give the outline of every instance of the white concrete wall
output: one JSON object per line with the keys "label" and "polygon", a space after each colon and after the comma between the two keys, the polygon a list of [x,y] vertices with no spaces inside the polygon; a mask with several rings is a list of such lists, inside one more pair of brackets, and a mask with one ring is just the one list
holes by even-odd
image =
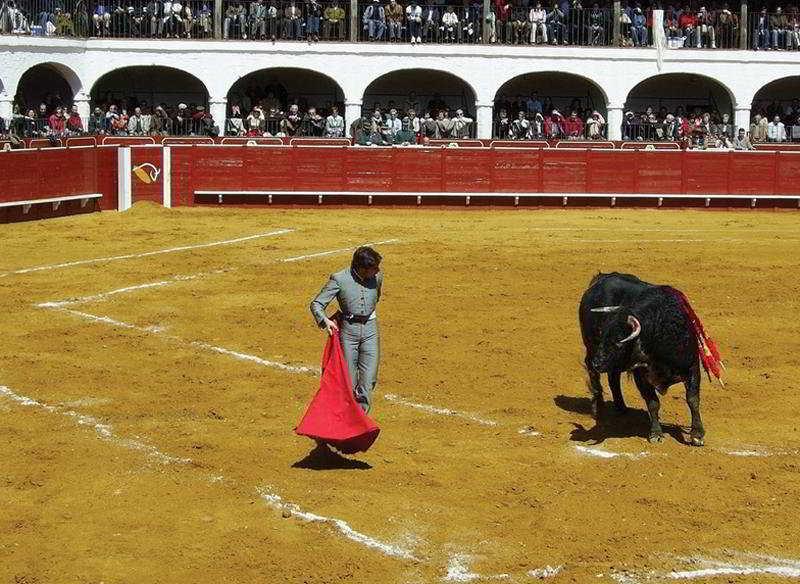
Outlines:
{"label": "white concrete wall", "polygon": [[[29,68],[42,63],[53,63],[65,77],[75,93],[89,94],[96,81],[107,73],[124,66],[155,65],[182,69],[202,81],[217,112],[221,110],[229,90],[238,79],[254,71],[277,67],[303,68],[327,75],[340,85],[349,114],[355,111],[370,83],[389,72],[407,69],[425,69],[448,72],[460,78],[473,91],[480,108],[478,137],[489,137],[491,132],[485,105],[493,102],[498,91],[505,83],[520,75],[535,72],[563,72],[581,76],[595,83],[608,104],[609,116],[616,121],[618,108],[624,107],[630,90],[646,79],[664,73],[694,73],[716,80],[728,90],[738,121],[750,106],[757,91],[768,83],[786,77],[800,75],[800,56],[791,52],[681,50],[667,51],[659,71],[655,49],[565,47],[453,45],[314,44],[279,42],[275,44],[240,41],[193,41],[81,40],[22,37],[0,37],[0,116],[10,116],[9,97],[15,94],[21,77]],[[618,138],[619,126],[610,126],[611,138]],[[548,88],[540,88],[540,94],[546,95]]]}

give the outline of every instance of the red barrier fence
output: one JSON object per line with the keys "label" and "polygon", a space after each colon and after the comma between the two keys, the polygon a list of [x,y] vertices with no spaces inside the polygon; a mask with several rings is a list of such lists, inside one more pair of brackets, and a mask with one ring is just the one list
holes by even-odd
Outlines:
{"label": "red barrier fence", "polygon": [[[88,147],[84,148],[9,151],[0,153],[0,222],[49,217],[96,210],[117,208],[117,148],[102,148]],[[77,197],[91,194],[101,194],[102,198],[82,199]],[[37,200],[47,200],[49,204],[37,204]]]}
{"label": "red barrier fence", "polygon": [[194,191],[290,191],[334,192],[551,193],[578,194],[582,193],[730,195],[799,195],[800,191],[796,177],[800,175],[800,153],[774,152],[722,152],[546,149],[377,148],[249,147],[173,147],[173,204],[195,204]]}

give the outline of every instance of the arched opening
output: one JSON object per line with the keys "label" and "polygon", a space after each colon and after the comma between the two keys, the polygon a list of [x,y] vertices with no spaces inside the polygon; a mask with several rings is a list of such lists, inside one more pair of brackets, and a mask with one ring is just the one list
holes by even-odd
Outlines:
{"label": "arched opening", "polygon": [[706,140],[720,133],[732,139],[735,131],[734,120],[734,100],[728,88],[717,80],[701,75],[685,73],[670,73],[655,76],[641,82],[629,92],[626,103],[622,129],[622,139],[661,140],[677,140],[691,128],[691,136],[704,144]]}
{"label": "arched opening", "polygon": [[89,121],[89,131],[128,135],[193,135],[200,134],[214,135],[213,130],[214,123],[207,108],[209,96],[205,85],[196,77],[182,70],[161,66],[132,66],[118,69],[105,74],[95,82],[90,95],[92,112]]}
{"label": "arched opening", "polygon": [[[340,86],[331,78],[315,71],[298,68],[271,68],[253,72],[238,79],[227,93],[228,119],[226,130],[227,135],[272,136],[283,136],[340,137],[344,135],[344,95]],[[328,117],[337,120],[329,122]]]}
{"label": "arched opening", "polygon": [[49,115],[58,107],[66,108],[72,105],[75,94],[81,90],[81,83],[77,76],[70,68],[58,63],[42,63],[27,70],[20,79],[14,101],[21,111],[35,110],[38,116],[44,111]]}
{"label": "arched opening", "polygon": [[[775,124],[784,123],[785,139],[791,141],[800,141],[800,76],[790,76],[770,82],[761,88],[755,95],[751,109],[751,117],[753,122],[762,125],[771,123]],[[755,140],[760,141],[758,135]]]}
{"label": "arched opening", "polygon": [[536,72],[516,76],[502,85],[495,96],[493,137],[500,139],[600,139],[607,136],[606,120],[607,110],[607,101],[605,93],[596,83],[580,75],[558,72]]}
{"label": "arched opening", "polygon": [[[372,81],[363,93],[361,126],[369,125],[372,134],[380,134],[387,138],[385,128],[389,127],[389,141],[395,138],[396,128],[390,128],[395,123],[402,131],[401,141],[411,141],[411,134],[419,133],[425,139],[450,139],[475,137],[476,95],[470,84],[457,76],[443,71],[424,69],[407,69],[388,73]],[[396,117],[401,121],[394,123],[392,110],[396,110]],[[420,119],[416,122],[410,118],[409,110],[413,110],[413,117]],[[382,131],[379,117],[383,117]]]}

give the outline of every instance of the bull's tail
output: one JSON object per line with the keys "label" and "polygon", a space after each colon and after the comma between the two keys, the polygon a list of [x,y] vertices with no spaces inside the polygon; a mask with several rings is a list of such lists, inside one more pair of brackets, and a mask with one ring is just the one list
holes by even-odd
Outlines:
{"label": "bull's tail", "polygon": [[724,383],[721,377],[722,372],[726,370],[721,358],[718,347],[715,341],[708,336],[700,319],[690,304],[687,297],[680,291],[671,287],[665,287],[674,295],[680,304],[682,309],[692,325],[698,344],[701,362],[709,378],[713,375],[724,388]]}

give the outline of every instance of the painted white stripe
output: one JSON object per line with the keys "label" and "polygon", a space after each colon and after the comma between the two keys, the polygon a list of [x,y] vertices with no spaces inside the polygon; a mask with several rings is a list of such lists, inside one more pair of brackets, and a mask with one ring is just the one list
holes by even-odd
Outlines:
{"label": "painted white stripe", "polygon": [[623,453],[613,452],[597,448],[588,447],[576,444],[574,446],[575,450],[582,454],[599,458],[610,459],[619,457],[623,457],[635,460],[648,456],[648,452],[632,453]]}
{"label": "painted white stripe", "polygon": [[534,578],[542,579],[549,578],[553,577],[557,575],[563,570],[564,566],[562,565],[554,566],[546,565],[544,567],[528,571],[528,575]]}
{"label": "painted white stripe", "polygon": [[448,561],[447,574],[441,579],[446,582],[469,582],[477,580],[485,581],[488,580],[506,580],[510,578],[510,574],[505,573],[489,575],[479,574],[471,571],[469,565],[476,557],[460,552],[459,553],[451,554]]}
{"label": "painted white stripe", "polygon": [[484,425],[491,426],[497,426],[498,422],[480,417],[478,415],[430,405],[411,402],[400,396],[393,394],[385,394],[384,398],[391,402],[404,406],[423,411],[431,414],[458,417]]}
{"label": "painted white stripe", "polygon": [[127,211],[132,205],[131,164],[131,151],[130,147],[120,147],[118,150],[118,211]]}
{"label": "painted white stripe", "polygon": [[4,273],[1,275],[18,274],[25,274],[34,272],[59,269],[83,265],[116,261],[146,257],[212,247],[230,245],[267,237],[283,235],[294,232],[296,229],[280,229],[274,231],[226,240],[169,248],[146,252],[80,260],[58,264],[47,265],[20,269]]}
{"label": "painted white stripe", "polygon": [[142,452],[163,464],[174,463],[188,464],[192,460],[188,458],[179,458],[168,455],[149,445],[134,439],[120,437],[115,434],[111,425],[103,423],[96,418],[57,406],[44,403],[29,397],[17,394],[8,387],[0,385],[0,395],[5,397],[23,406],[30,407],[36,407],[47,412],[60,414],[74,419],[78,425],[93,427],[99,438],[119,445],[125,448]]}
{"label": "painted white stripe", "polygon": [[355,530],[346,522],[340,519],[327,517],[301,510],[297,505],[283,501],[281,497],[267,489],[261,487],[258,491],[261,497],[269,506],[281,511],[288,511],[291,515],[306,522],[317,522],[330,525],[336,529],[346,538],[391,557],[419,561],[412,552],[401,546],[394,545],[377,539]]}
{"label": "painted white stripe", "polygon": [[351,251],[361,246],[385,245],[399,243],[400,239],[388,239],[390,240],[379,241],[360,244],[360,246],[355,246],[342,248],[315,253],[281,259],[279,261],[283,263],[300,261],[312,258],[327,256]]}
{"label": "painted white stripe", "polygon": [[178,282],[188,281],[198,279],[210,275],[215,275],[232,271],[232,269],[218,270],[210,272],[204,272],[188,275],[176,275],[167,280],[160,281],[124,287],[106,292],[80,297],[59,301],[51,301],[34,305],[39,308],[61,308],[65,306],[98,301],[103,301],[113,296],[146,289],[168,286]]}
{"label": "painted white stripe", "polygon": [[[232,357],[238,360],[247,361],[263,366],[274,368],[293,373],[319,375],[321,371],[318,367],[303,365],[295,365],[269,360],[253,355],[217,346],[201,341],[189,341],[173,335],[164,334],[164,328],[157,325],[153,325],[145,327],[103,316],[57,306],[55,309],[78,317],[88,321],[136,331],[156,335],[165,340],[194,347],[208,351]],[[48,305],[44,308],[53,308]]]}
{"label": "painted white stripe", "polygon": [[559,239],[554,243],[620,243],[638,245],[649,243],[706,243],[710,242],[721,243],[765,243],[798,242],[800,239],[788,239],[784,238],[766,239],[717,238],[703,239],[674,238],[672,239],[638,239],[634,241],[630,239]]}
{"label": "painted white stripe", "polygon": [[171,171],[171,146],[163,146],[162,151],[162,200],[164,208],[171,208],[172,206]]}
{"label": "painted white stripe", "polygon": [[784,566],[762,566],[752,567],[731,565],[733,566],[682,571],[673,571],[667,574],[667,577],[676,580],[685,580],[732,575],[755,575],[762,574],[774,575],[789,578],[800,578],[800,568],[795,568]]}

